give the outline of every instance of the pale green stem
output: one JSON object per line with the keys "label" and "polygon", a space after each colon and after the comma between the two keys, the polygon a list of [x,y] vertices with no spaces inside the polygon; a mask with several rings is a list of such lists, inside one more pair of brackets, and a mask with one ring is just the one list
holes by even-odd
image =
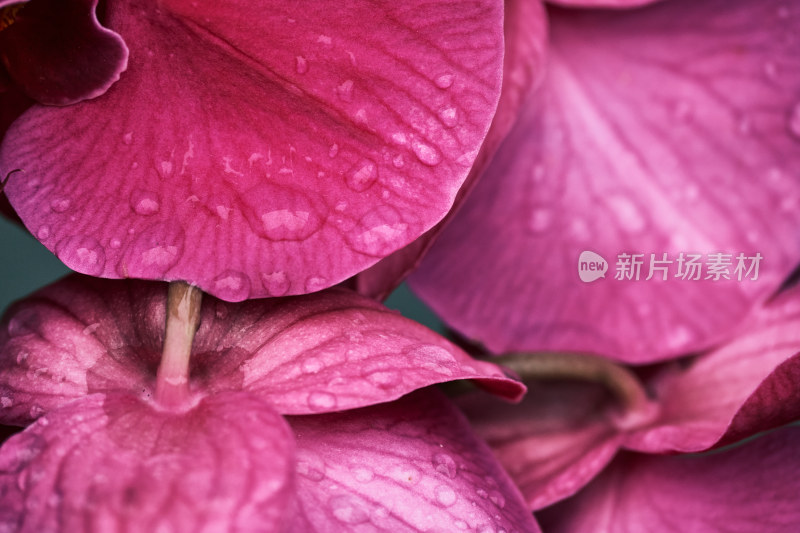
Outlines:
{"label": "pale green stem", "polygon": [[199,325],[202,294],[202,290],[183,282],[173,282],[169,284],[166,319],[166,332],[161,361],[157,372],[156,389],[156,400],[165,407],[178,407],[186,404],[189,398],[189,364],[194,336]]}

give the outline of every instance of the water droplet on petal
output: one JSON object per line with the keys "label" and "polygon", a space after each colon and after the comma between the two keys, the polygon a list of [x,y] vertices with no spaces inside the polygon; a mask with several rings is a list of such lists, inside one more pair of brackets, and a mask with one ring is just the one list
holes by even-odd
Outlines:
{"label": "water droplet on petal", "polygon": [[376,181],[378,173],[376,163],[369,159],[363,159],[352,167],[346,174],[346,183],[349,188],[357,192],[362,192],[366,190]]}
{"label": "water droplet on petal", "polygon": [[120,239],[116,238],[112,238],[110,241],[109,246],[113,249],[117,249],[121,247],[121,243]]}
{"label": "water droplet on petal", "polygon": [[49,226],[45,225],[39,228],[36,235],[38,240],[42,241],[48,239],[51,233],[50,230]]}
{"label": "water droplet on petal", "polygon": [[353,98],[353,81],[348,79],[341,84],[337,87],[336,91],[340,99],[345,102],[351,102]]}
{"label": "water droplet on petal", "polygon": [[327,279],[323,277],[312,276],[307,279],[304,287],[306,293],[311,293],[315,292],[320,291],[328,287],[329,284]]}
{"label": "water droplet on petal", "polygon": [[125,145],[131,145],[133,141],[133,134],[132,132],[128,132],[123,135],[123,136],[122,140]]}
{"label": "water droplet on petal", "polygon": [[496,491],[492,491],[489,495],[489,500],[501,509],[505,507],[506,501],[504,497],[501,493]]}
{"label": "water droplet on petal", "polygon": [[119,274],[125,277],[151,277],[164,274],[177,263],[183,254],[185,239],[184,231],[178,226],[167,223],[158,223],[151,226],[138,235],[134,241],[126,251],[124,259],[118,268]]}
{"label": "water droplet on petal", "polygon": [[261,273],[262,282],[265,288],[271,296],[277,297],[285,295],[288,291],[290,286],[290,283],[284,271],[277,271],[270,273]]}
{"label": "water droplet on petal", "polygon": [[339,148],[338,144],[334,143],[330,148],[328,154],[330,158],[335,158],[339,152]]}
{"label": "water droplet on petal", "polygon": [[452,107],[447,107],[439,110],[439,117],[442,122],[446,127],[451,128],[455,126],[458,121],[456,108]]}
{"label": "water droplet on petal", "polygon": [[448,486],[444,485],[440,485],[434,489],[435,495],[437,501],[441,506],[448,507],[452,506],[457,500],[457,496],[453,489]]}
{"label": "water droplet on petal", "polygon": [[350,468],[356,480],[362,483],[366,483],[372,481],[375,475],[373,471],[369,468],[365,466],[357,466]]}
{"label": "water droplet on petal", "polygon": [[234,302],[242,301],[248,298],[250,294],[250,277],[241,272],[233,270],[226,270],[214,279],[213,289],[212,291],[214,295],[223,300]]}
{"label": "water droplet on petal", "polygon": [[93,237],[75,236],[70,236],[58,242],[55,251],[60,260],[74,270],[92,276],[98,276],[103,273],[105,265],[105,255],[102,247]]}
{"label": "water droplet on petal", "polygon": [[3,396],[5,397],[0,397],[0,406],[4,408],[6,408],[10,407],[13,403],[13,402],[12,398]]}
{"label": "water droplet on petal", "polygon": [[454,79],[454,75],[449,73],[441,74],[435,78],[435,83],[438,88],[443,89],[447,89],[451,87],[453,83]]}
{"label": "water droplet on petal", "polygon": [[360,524],[369,520],[369,515],[359,502],[350,496],[344,495],[330,497],[328,503],[335,518],[340,522],[346,524]]}
{"label": "water droplet on petal", "polygon": [[434,345],[423,345],[415,348],[409,352],[409,356],[414,359],[419,367],[434,371],[441,374],[452,375],[455,371],[456,362],[454,356],[444,348]]}
{"label": "water droplet on petal", "polygon": [[441,161],[442,156],[436,148],[425,143],[415,138],[412,142],[412,150],[419,160],[424,164],[430,166],[437,166]]}
{"label": "water droplet on petal", "polygon": [[148,216],[157,213],[160,209],[160,205],[157,194],[139,189],[133,191],[130,197],[130,204],[135,213],[144,216]]}
{"label": "water droplet on petal", "polygon": [[317,412],[333,410],[337,404],[337,400],[334,395],[326,392],[317,391],[309,394],[307,401],[308,405],[311,410]]}
{"label": "water droplet on petal", "polygon": [[346,235],[347,241],[353,250],[368,255],[379,257],[384,257],[407,242],[408,224],[404,222],[397,210],[388,206],[380,206],[365,214],[352,231]]}
{"label": "water droplet on petal", "polygon": [[324,220],[323,214],[325,207],[321,201],[314,201],[309,195],[304,192],[268,184],[260,184],[249,190],[243,197],[247,208],[245,214],[253,230],[260,235],[275,241],[291,241],[304,240],[320,229]]}
{"label": "water droplet on petal", "polygon": [[366,374],[365,379],[376,386],[385,389],[389,389],[398,386],[402,381],[400,373],[396,371],[383,369],[384,370],[375,370]]}
{"label": "water droplet on petal", "polygon": [[404,159],[402,155],[398,154],[393,158],[392,163],[395,168],[401,168],[405,165]]}
{"label": "water droplet on petal", "polygon": [[70,200],[65,198],[55,199],[51,201],[50,206],[53,211],[59,213],[66,212],[64,211],[68,210],[71,204]]}
{"label": "water droplet on petal", "polygon": [[33,405],[29,410],[29,414],[31,418],[37,418],[42,415],[45,411],[42,407],[37,405]]}
{"label": "water droplet on petal", "polygon": [[168,161],[163,161],[157,166],[157,170],[159,174],[162,179],[168,179],[171,175],[173,170],[173,166],[172,162]]}
{"label": "water droplet on petal", "polygon": [[790,115],[789,122],[789,129],[792,134],[800,141],[800,102],[793,107]]}
{"label": "water droplet on petal", "polygon": [[433,456],[432,463],[435,469],[435,470],[447,476],[448,478],[453,479],[458,475],[458,466],[453,458],[449,455],[445,453],[437,453]]}
{"label": "water droplet on petal", "polygon": [[309,373],[316,373],[320,371],[323,367],[323,365],[319,358],[315,357],[309,357],[303,361],[302,366],[304,372]]}
{"label": "water droplet on petal", "polygon": [[296,56],[295,60],[296,64],[296,70],[298,74],[305,74],[308,70],[308,66],[307,62],[305,58],[301,56]]}
{"label": "water droplet on petal", "polygon": [[640,209],[631,198],[625,195],[618,194],[607,196],[605,201],[616,218],[618,223],[623,230],[632,233],[638,233],[645,229],[646,225],[646,220]]}

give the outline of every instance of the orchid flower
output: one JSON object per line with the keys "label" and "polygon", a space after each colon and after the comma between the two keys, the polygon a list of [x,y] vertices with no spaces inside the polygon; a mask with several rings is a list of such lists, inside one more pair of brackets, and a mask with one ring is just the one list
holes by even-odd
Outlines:
{"label": "orchid flower", "polygon": [[313,292],[342,281],[416,238],[446,215],[482,144],[499,98],[503,65],[503,5],[499,0],[382,2],[180,1],[109,0],[97,11],[98,0],[31,0],[15,10],[0,35],[5,68],[11,81],[38,102],[13,123],[0,146],[0,170],[22,169],[4,187],[9,200],[31,233],[72,269],[92,276],[185,281],[227,301]]}
{"label": "orchid flower", "polygon": [[[800,41],[796,36],[800,15],[797,5],[777,0],[666,0],[630,10],[621,7],[648,2],[611,2],[620,10],[547,7],[549,36],[544,81],[529,94],[513,128],[475,188],[410,279],[411,288],[454,328],[497,353],[531,349],[593,352],[627,363],[649,363],[708,349],[732,337],[750,311],[771,296],[800,261],[800,173]],[[700,280],[677,278],[680,256],[718,254],[728,255],[732,263],[727,278],[715,279],[703,271]],[[652,259],[672,261],[671,271],[650,274],[645,263],[639,279],[614,279],[621,254],[642,254],[652,267]],[[585,283],[578,277],[579,257],[586,250],[606,259],[607,278]],[[737,255],[763,258],[757,278],[736,279]],[[534,18],[528,25],[536,29],[543,24]]]}
{"label": "orchid flower", "polygon": [[24,531],[411,531],[492,530],[539,531],[521,496],[484,445],[474,437],[464,417],[438,392],[416,388],[467,377],[512,400],[525,390],[492,364],[474,361],[448,341],[372,301],[340,289],[306,296],[231,304],[208,296],[202,303],[198,289],[174,283],[167,294],[162,283],[112,281],[72,276],[13,306],[0,329],[0,416],[5,424],[33,424],[0,447],[0,523],[5,530]]}

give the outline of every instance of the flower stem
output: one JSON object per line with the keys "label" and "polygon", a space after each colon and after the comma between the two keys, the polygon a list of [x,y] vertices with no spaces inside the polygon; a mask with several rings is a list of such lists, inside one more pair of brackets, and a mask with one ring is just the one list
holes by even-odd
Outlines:
{"label": "flower stem", "polygon": [[505,366],[516,372],[524,381],[535,380],[570,380],[590,382],[602,385],[616,397],[622,408],[622,415],[614,421],[620,426],[636,426],[652,418],[658,410],[658,406],[649,396],[639,379],[628,369],[606,358],[594,355],[568,352],[532,352],[528,353],[513,353],[487,359],[491,362]]}
{"label": "flower stem", "polygon": [[156,400],[165,407],[178,407],[186,404],[189,398],[189,363],[194,335],[199,325],[202,294],[201,290],[184,282],[171,282],[169,286],[167,303],[166,332],[161,361],[157,372],[156,387]]}

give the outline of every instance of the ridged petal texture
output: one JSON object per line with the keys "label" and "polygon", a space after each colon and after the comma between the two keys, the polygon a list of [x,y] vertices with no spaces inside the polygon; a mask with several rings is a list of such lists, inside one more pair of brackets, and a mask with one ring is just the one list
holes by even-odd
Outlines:
{"label": "ridged petal texture", "polygon": [[14,123],[0,149],[0,169],[23,168],[24,174],[7,185],[7,196],[31,232],[72,269],[94,276],[186,280],[227,301],[315,292],[345,279],[416,238],[444,217],[467,175],[490,124],[499,97],[503,64],[502,2],[495,0],[377,3],[364,0],[289,3],[224,0],[150,2],[123,0],[107,3],[104,24],[122,36],[130,51],[128,70],[103,97],[65,108],[36,106]]}
{"label": "ridged petal texture", "polygon": [[[550,10],[551,42],[547,74],[475,189],[410,280],[412,288],[457,330],[486,344],[491,351],[542,350],[588,351],[632,363],[647,363],[700,351],[731,337],[751,308],[767,299],[800,261],[800,173],[800,43],[795,31],[800,23],[800,8],[784,1],[671,0],[634,10]],[[579,259],[585,251],[598,253],[607,262],[606,278],[584,283],[579,276]],[[619,258],[623,254],[643,254],[638,280]],[[701,271],[688,266],[694,254]],[[758,278],[749,268],[758,263]]]}
{"label": "ridged petal texture", "polygon": [[434,333],[364,297],[340,289],[310,295],[232,303],[205,296],[190,363],[190,402],[179,409],[164,409],[153,392],[164,328],[167,285],[158,282],[105,280],[74,275],[11,307],[0,327],[0,424],[33,424],[0,447],[0,529],[37,533],[41,531],[277,531],[295,532],[339,531],[351,526],[357,531],[448,531],[454,522],[476,528],[539,531],[518,490],[460,414],[440,392],[415,390],[438,382],[475,377],[489,388],[514,399],[524,391],[524,386],[504,376],[496,365],[475,361]]}

